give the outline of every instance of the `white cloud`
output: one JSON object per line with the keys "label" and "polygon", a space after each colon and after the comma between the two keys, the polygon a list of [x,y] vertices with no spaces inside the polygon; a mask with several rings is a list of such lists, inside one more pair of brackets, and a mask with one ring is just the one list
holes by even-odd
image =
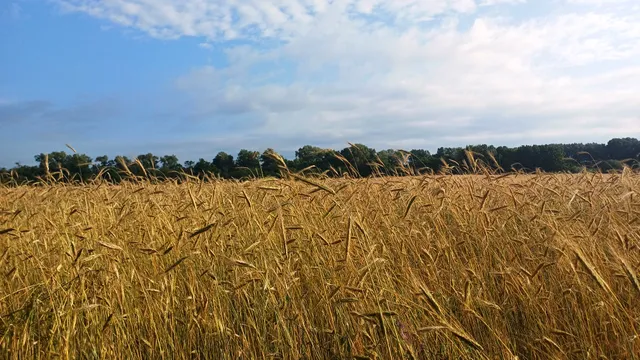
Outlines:
{"label": "white cloud", "polygon": [[221,39],[250,38],[256,36],[280,37],[284,38],[298,36],[301,31],[310,31],[319,18],[336,18],[336,16],[348,15],[352,17],[382,15],[399,22],[419,22],[447,13],[471,13],[477,8],[474,0],[280,0],[269,1],[255,0],[216,1],[194,0],[122,0],[112,1],[75,0],[55,0],[65,12],[83,12],[125,26],[137,28],[155,37],[203,36],[212,39]]}
{"label": "white cloud", "polygon": [[[477,142],[576,140],[640,133],[640,12],[628,1],[569,0],[563,7],[555,0],[522,1],[518,0],[264,0],[210,1],[198,0],[122,0],[106,2],[83,0],[59,0],[66,10],[79,11],[159,37],[197,36],[206,40],[200,46],[240,38],[249,41],[249,45],[227,47],[228,68],[198,68],[176,80],[177,87],[192,96],[193,111],[205,119],[220,115],[257,119],[261,122],[240,133],[265,139],[263,146],[278,146],[278,140],[298,146],[300,141],[343,145],[347,141],[361,141],[381,146]],[[542,6],[543,1],[550,10],[532,18],[518,15]]]}
{"label": "white cloud", "polygon": [[586,5],[597,5],[599,6],[617,4],[625,3],[629,3],[633,0],[567,0],[567,2],[571,4]]}
{"label": "white cloud", "polygon": [[492,6],[502,4],[519,4],[527,2],[527,0],[482,0],[480,3],[481,6]]}

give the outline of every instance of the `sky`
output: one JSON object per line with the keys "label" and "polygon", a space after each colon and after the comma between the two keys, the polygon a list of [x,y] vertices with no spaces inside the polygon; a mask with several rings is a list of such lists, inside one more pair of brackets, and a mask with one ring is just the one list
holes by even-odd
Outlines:
{"label": "sky", "polygon": [[605,142],[612,137],[640,137],[640,2],[634,0],[137,0],[1,0],[0,5],[0,167],[32,163],[36,153],[66,150],[65,143],[93,157],[101,155],[175,154],[182,160],[212,159],[219,150],[235,154],[241,148],[260,151],[270,147],[288,156],[305,144],[340,149],[351,143],[363,143],[377,149],[425,149],[483,143],[509,146],[562,142]]}

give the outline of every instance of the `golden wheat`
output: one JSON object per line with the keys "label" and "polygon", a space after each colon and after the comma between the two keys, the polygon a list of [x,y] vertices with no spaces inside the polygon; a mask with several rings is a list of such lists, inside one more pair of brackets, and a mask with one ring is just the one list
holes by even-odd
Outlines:
{"label": "golden wheat", "polygon": [[627,171],[622,174],[425,176],[360,179],[312,179],[296,173],[290,180],[265,179],[246,182],[217,181],[203,182],[188,176],[182,184],[144,182],[75,186],[56,184],[0,188],[0,358],[209,359],[406,359],[536,359],[559,358],[594,359],[640,359],[640,287],[637,276],[640,258],[640,176]]}

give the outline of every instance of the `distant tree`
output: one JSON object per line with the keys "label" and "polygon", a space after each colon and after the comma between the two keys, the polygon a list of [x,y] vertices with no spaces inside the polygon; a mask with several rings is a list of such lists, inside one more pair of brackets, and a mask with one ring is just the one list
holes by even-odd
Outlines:
{"label": "distant tree", "polygon": [[590,143],[586,144],[578,143],[574,143],[570,144],[561,144],[564,151],[565,157],[573,159],[576,164],[584,166],[593,166],[597,161],[609,159],[609,156],[606,144]]}
{"label": "distant tree", "polygon": [[259,176],[260,171],[260,153],[256,151],[250,151],[245,149],[241,149],[238,154],[235,162],[236,168],[235,177]]}
{"label": "distant tree", "polygon": [[372,168],[371,164],[376,161],[376,150],[365,145],[361,144],[355,144],[342,150],[340,153],[357,171],[359,176],[366,177],[372,175]]}
{"label": "distant tree", "polygon": [[97,156],[95,160],[96,164],[94,164],[93,169],[94,174],[98,174],[102,171],[102,178],[106,180],[114,182],[118,181],[122,178],[118,173],[116,160],[110,160],[106,154],[101,156]]}
{"label": "distant tree", "polygon": [[464,152],[464,148],[460,147],[441,147],[437,149],[436,156],[437,156],[446,160],[451,160],[455,161],[459,163],[465,158]]}
{"label": "distant tree", "polygon": [[273,156],[280,156],[273,149],[269,148],[263,152],[260,157],[262,172],[264,176],[271,176],[275,177],[279,175],[280,171],[278,165],[279,165],[278,161]]}
{"label": "distant tree", "polygon": [[564,153],[564,149],[559,145],[552,145],[534,145],[520,146],[516,151],[516,157],[522,166],[532,171],[539,169],[549,172],[561,171],[565,168]]}
{"label": "distant tree", "polygon": [[408,164],[415,172],[429,170],[437,171],[439,167],[439,164],[436,158],[431,155],[429,151],[421,149],[414,149],[410,151],[409,164]]}
{"label": "distant tree", "polygon": [[624,166],[622,162],[618,160],[606,160],[598,163],[597,166],[598,169],[604,172],[615,171],[622,170]]}
{"label": "distant tree", "polygon": [[71,155],[67,154],[63,151],[46,154],[42,153],[34,156],[35,161],[39,163],[39,169],[44,174],[48,169],[51,174],[55,173],[57,178],[63,177],[69,179],[74,179],[77,181],[84,181],[90,179],[94,173],[92,167],[93,159],[87,155],[75,153]]}
{"label": "distant tree", "polygon": [[162,164],[161,169],[164,173],[168,173],[172,171],[179,171],[183,168],[180,164],[179,159],[174,155],[164,155],[166,156],[162,156],[159,160],[161,164]]}
{"label": "distant tree", "polygon": [[69,171],[71,176],[79,180],[86,181],[90,179],[94,174],[92,170],[93,159],[85,154],[77,154],[77,153],[67,157],[65,161],[65,168]]}
{"label": "distant tree", "polygon": [[444,166],[445,163],[446,165],[454,168],[453,173],[460,173],[464,172],[462,168],[463,163],[466,158],[465,149],[461,147],[442,147],[438,148],[435,156],[437,157],[439,162],[438,167],[439,172]]}
{"label": "distant tree", "polygon": [[[50,171],[51,167],[51,161],[52,160],[48,159],[48,154],[41,153],[41,154],[36,155],[34,156],[34,160],[39,164],[39,168],[41,169],[43,173],[47,170],[47,167]],[[16,163],[15,169],[16,168],[20,168],[22,165],[20,163]]]}
{"label": "distant tree", "polygon": [[[588,143],[584,145],[583,152],[584,152],[591,156],[589,157],[596,160],[604,159],[607,159],[608,156],[607,151],[607,147],[605,144],[593,143]],[[582,154],[582,156],[583,156],[587,154]]]}
{"label": "distant tree", "polygon": [[126,170],[132,162],[127,156],[124,156],[119,155],[114,158],[115,167],[121,172],[125,172]]}
{"label": "distant tree", "polygon": [[640,141],[635,138],[631,138],[615,138],[610,140],[607,144],[607,150],[609,155],[609,159],[621,160],[634,159],[639,159],[640,151]]}
{"label": "distant tree", "polygon": [[88,180],[99,174],[106,181],[118,182],[130,175],[157,174],[172,174],[185,169],[202,178],[211,174],[228,178],[241,178],[252,174],[256,176],[279,176],[282,164],[292,171],[305,169],[339,176],[349,171],[352,175],[369,176],[373,174],[403,174],[407,168],[413,169],[415,173],[427,171],[440,172],[446,165],[448,172],[456,174],[474,170],[473,163],[493,167],[497,165],[505,171],[517,170],[532,171],[539,169],[549,172],[569,171],[576,172],[588,169],[598,169],[602,171],[618,171],[627,165],[636,169],[640,168],[640,141],[635,138],[613,138],[605,144],[593,143],[550,144],[542,145],[525,145],[517,147],[495,146],[484,144],[461,147],[440,147],[434,155],[424,149],[414,149],[409,153],[388,149],[379,151],[362,144],[356,144],[339,151],[306,145],[296,150],[294,159],[283,159],[271,148],[261,153],[244,149],[239,152],[236,159],[224,152],[218,153],[211,163],[201,158],[198,162],[186,161],[181,165],[175,155],[167,155],[160,158],[150,153],[138,155],[135,162],[124,156],[116,156],[113,160],[105,155],[95,157],[95,163],[89,155],[76,153],[70,154],[59,151],[35,155],[36,166],[17,164],[11,169],[0,169],[3,178],[25,182],[41,180],[47,172],[59,180]]}
{"label": "distant tree", "polygon": [[541,146],[540,155],[541,168],[548,172],[557,172],[565,170],[565,158],[563,149],[561,145],[555,144],[550,144]]}
{"label": "distant tree", "polygon": [[107,155],[104,155],[96,157],[95,161],[99,164],[100,167],[105,167],[109,166],[109,158]]}
{"label": "distant tree", "polygon": [[399,151],[392,149],[388,149],[386,150],[382,150],[377,152],[376,156],[379,161],[376,162],[381,163],[382,167],[378,171],[383,174],[389,175],[393,175],[398,174],[399,169],[403,167],[408,165],[408,163],[405,164],[404,161],[405,156]]}
{"label": "distant tree", "polygon": [[[137,176],[142,176],[146,174],[149,176],[157,176],[158,174],[156,170],[159,168],[159,157],[154,155],[151,152],[146,154],[142,154],[137,156],[133,162],[129,163],[129,168],[131,172]],[[142,167],[141,169],[140,164]]]}
{"label": "distant tree", "polygon": [[501,168],[508,172],[514,169],[518,169],[521,167],[518,163],[517,153],[517,149],[504,146],[501,146],[496,149],[496,157]]}
{"label": "distant tree", "polygon": [[147,154],[140,155],[136,158],[141,162],[145,169],[156,169],[158,168],[158,164],[159,158],[151,153],[147,153]]}
{"label": "distant tree", "polygon": [[235,162],[234,164],[233,156],[228,154],[224,152],[219,152],[213,160],[213,165],[220,171],[220,175],[225,178],[229,178],[235,167]]}
{"label": "distant tree", "polygon": [[330,149],[325,149],[318,147],[309,145],[305,145],[297,150],[295,153],[295,159],[292,165],[296,170],[300,170],[314,166],[320,172],[322,172],[330,169],[335,151]]}
{"label": "distant tree", "polygon": [[206,175],[217,174],[218,172],[216,167],[210,162],[202,158],[200,158],[198,162],[194,164],[193,169],[194,174],[195,174],[200,177],[202,177]]}
{"label": "distant tree", "polygon": [[[476,164],[482,166],[490,168],[495,168],[496,166],[494,159],[498,160],[497,159],[497,151],[496,147],[492,145],[481,144],[479,145],[470,145],[466,147],[466,151],[470,151]],[[468,162],[470,160],[466,158],[464,161]],[[472,166],[469,163],[468,166]]]}
{"label": "distant tree", "polygon": [[44,173],[40,166],[31,166],[23,165],[17,162],[12,170],[16,177],[13,179],[20,183],[31,182],[36,181],[44,175]]}
{"label": "distant tree", "polygon": [[58,152],[53,152],[46,154],[42,153],[34,156],[35,161],[39,163],[40,168],[44,170],[48,167],[51,172],[55,172],[65,168],[65,163],[67,160],[67,155],[63,150]]}

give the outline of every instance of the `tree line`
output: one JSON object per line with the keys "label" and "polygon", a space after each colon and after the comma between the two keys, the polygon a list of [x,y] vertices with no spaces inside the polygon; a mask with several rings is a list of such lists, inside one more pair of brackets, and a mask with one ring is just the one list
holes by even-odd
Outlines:
{"label": "tree line", "polygon": [[640,141],[635,138],[615,138],[605,143],[586,143],[531,145],[513,147],[486,145],[471,145],[464,147],[441,147],[434,153],[419,148],[408,151],[390,149],[377,151],[363,144],[353,144],[339,151],[306,145],[296,150],[294,159],[285,159],[272,149],[261,152],[242,149],[235,157],[225,152],[220,152],[210,160],[201,158],[197,161],[181,161],[174,155],[157,156],[150,153],[140,155],[133,159],[123,156],[117,156],[112,159],[105,155],[92,158],[85,154],[76,153],[70,146],[71,152],[59,151],[34,155],[35,165],[24,165],[17,163],[12,169],[0,168],[0,178],[5,182],[21,183],[36,182],[48,177],[74,181],[88,181],[97,177],[113,182],[118,182],[133,177],[144,177],[156,179],[171,178],[179,179],[187,175],[207,179],[215,178],[242,179],[271,176],[278,177],[285,168],[292,172],[322,173],[328,176],[353,176],[392,175],[397,176],[430,173],[461,174],[475,172],[480,168],[496,172],[522,171],[527,172],[541,171],[548,172],[579,172],[584,170],[605,171],[617,171],[626,167],[637,168],[640,163]]}

